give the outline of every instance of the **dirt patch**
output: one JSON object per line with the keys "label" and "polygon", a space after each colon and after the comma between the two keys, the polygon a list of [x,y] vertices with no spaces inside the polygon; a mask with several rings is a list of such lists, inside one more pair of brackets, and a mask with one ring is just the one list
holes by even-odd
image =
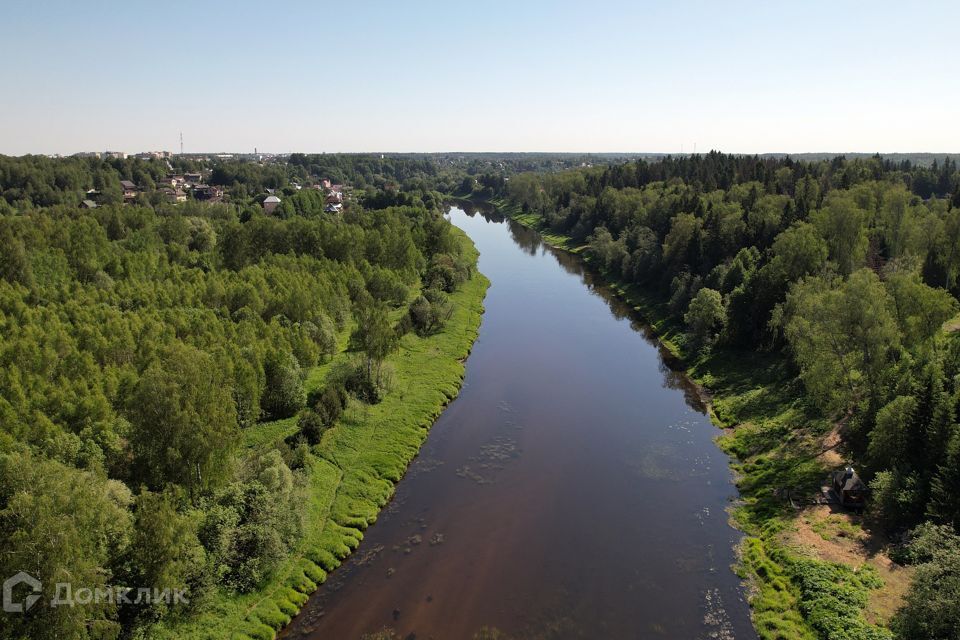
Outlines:
{"label": "dirt patch", "polygon": [[960,331],[960,313],[957,316],[943,324],[945,332],[955,332]]}
{"label": "dirt patch", "polygon": [[862,517],[846,512],[833,505],[814,505],[799,511],[794,523],[794,529],[785,533],[785,543],[811,556],[821,560],[843,564],[855,569],[865,564],[873,565],[884,583],[883,587],[871,593],[870,600],[865,615],[869,622],[876,623],[886,623],[901,605],[910,585],[913,569],[899,565],[892,561],[886,553],[890,543],[884,536],[866,531],[862,525]]}

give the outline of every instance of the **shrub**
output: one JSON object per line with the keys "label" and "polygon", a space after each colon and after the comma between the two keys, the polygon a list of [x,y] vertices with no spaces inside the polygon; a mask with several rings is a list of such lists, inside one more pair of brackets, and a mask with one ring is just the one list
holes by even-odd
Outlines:
{"label": "shrub", "polygon": [[418,335],[424,336],[439,332],[452,315],[453,308],[446,294],[438,289],[431,288],[425,290],[410,306],[408,314],[411,325]]}
{"label": "shrub", "polygon": [[353,367],[345,381],[345,386],[346,390],[360,400],[369,404],[378,404],[383,398],[384,390],[369,374],[365,364],[360,363]]}
{"label": "shrub", "polygon": [[304,409],[300,414],[298,421],[299,435],[303,437],[309,445],[315,445],[319,443],[324,432],[330,426],[325,416],[311,409]]}

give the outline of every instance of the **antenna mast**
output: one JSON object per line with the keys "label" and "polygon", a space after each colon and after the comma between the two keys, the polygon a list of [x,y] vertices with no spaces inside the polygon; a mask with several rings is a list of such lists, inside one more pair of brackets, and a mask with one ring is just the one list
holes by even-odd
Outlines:
{"label": "antenna mast", "polygon": [[181,130],[180,135],[180,155],[183,155],[183,135]]}

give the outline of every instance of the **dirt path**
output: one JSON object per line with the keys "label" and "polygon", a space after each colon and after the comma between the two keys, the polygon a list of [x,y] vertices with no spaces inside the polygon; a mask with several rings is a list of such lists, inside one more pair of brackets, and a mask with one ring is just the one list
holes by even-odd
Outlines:
{"label": "dirt path", "polygon": [[872,592],[866,614],[867,619],[874,623],[886,623],[900,606],[909,588],[912,576],[912,568],[899,565],[892,561],[886,553],[889,543],[884,536],[866,531],[862,525],[862,517],[845,511],[834,505],[813,505],[800,511],[794,522],[795,529],[784,534],[786,544],[801,550],[807,555],[826,561],[844,564],[853,568],[858,568],[866,563],[874,567],[885,584],[882,588]]}

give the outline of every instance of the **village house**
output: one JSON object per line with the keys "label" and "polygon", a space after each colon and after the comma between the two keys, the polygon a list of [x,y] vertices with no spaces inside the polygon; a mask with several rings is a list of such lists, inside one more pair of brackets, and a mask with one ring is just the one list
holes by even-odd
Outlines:
{"label": "village house", "polygon": [[135,199],[138,193],[137,185],[131,181],[127,180],[121,180],[120,184],[123,191],[123,196],[124,202],[129,202]]}
{"label": "village house", "polygon": [[223,190],[216,186],[202,184],[198,184],[193,187],[192,192],[195,199],[200,201],[215,202],[221,201],[223,196]]}
{"label": "village house", "polygon": [[161,192],[168,201],[174,203],[179,203],[187,201],[187,194],[182,189],[176,188],[166,187],[160,190]]}
{"label": "village house", "polygon": [[851,509],[862,509],[865,505],[866,501],[867,487],[852,467],[848,466],[841,470],[835,471],[832,475],[832,487],[842,506]]}
{"label": "village house", "polygon": [[87,209],[94,209],[97,207],[97,203],[95,201],[88,199],[84,199],[81,203],[81,207]]}
{"label": "village house", "polygon": [[280,198],[274,195],[269,195],[263,202],[263,209],[266,214],[272,214],[275,209],[279,206],[281,202]]}

